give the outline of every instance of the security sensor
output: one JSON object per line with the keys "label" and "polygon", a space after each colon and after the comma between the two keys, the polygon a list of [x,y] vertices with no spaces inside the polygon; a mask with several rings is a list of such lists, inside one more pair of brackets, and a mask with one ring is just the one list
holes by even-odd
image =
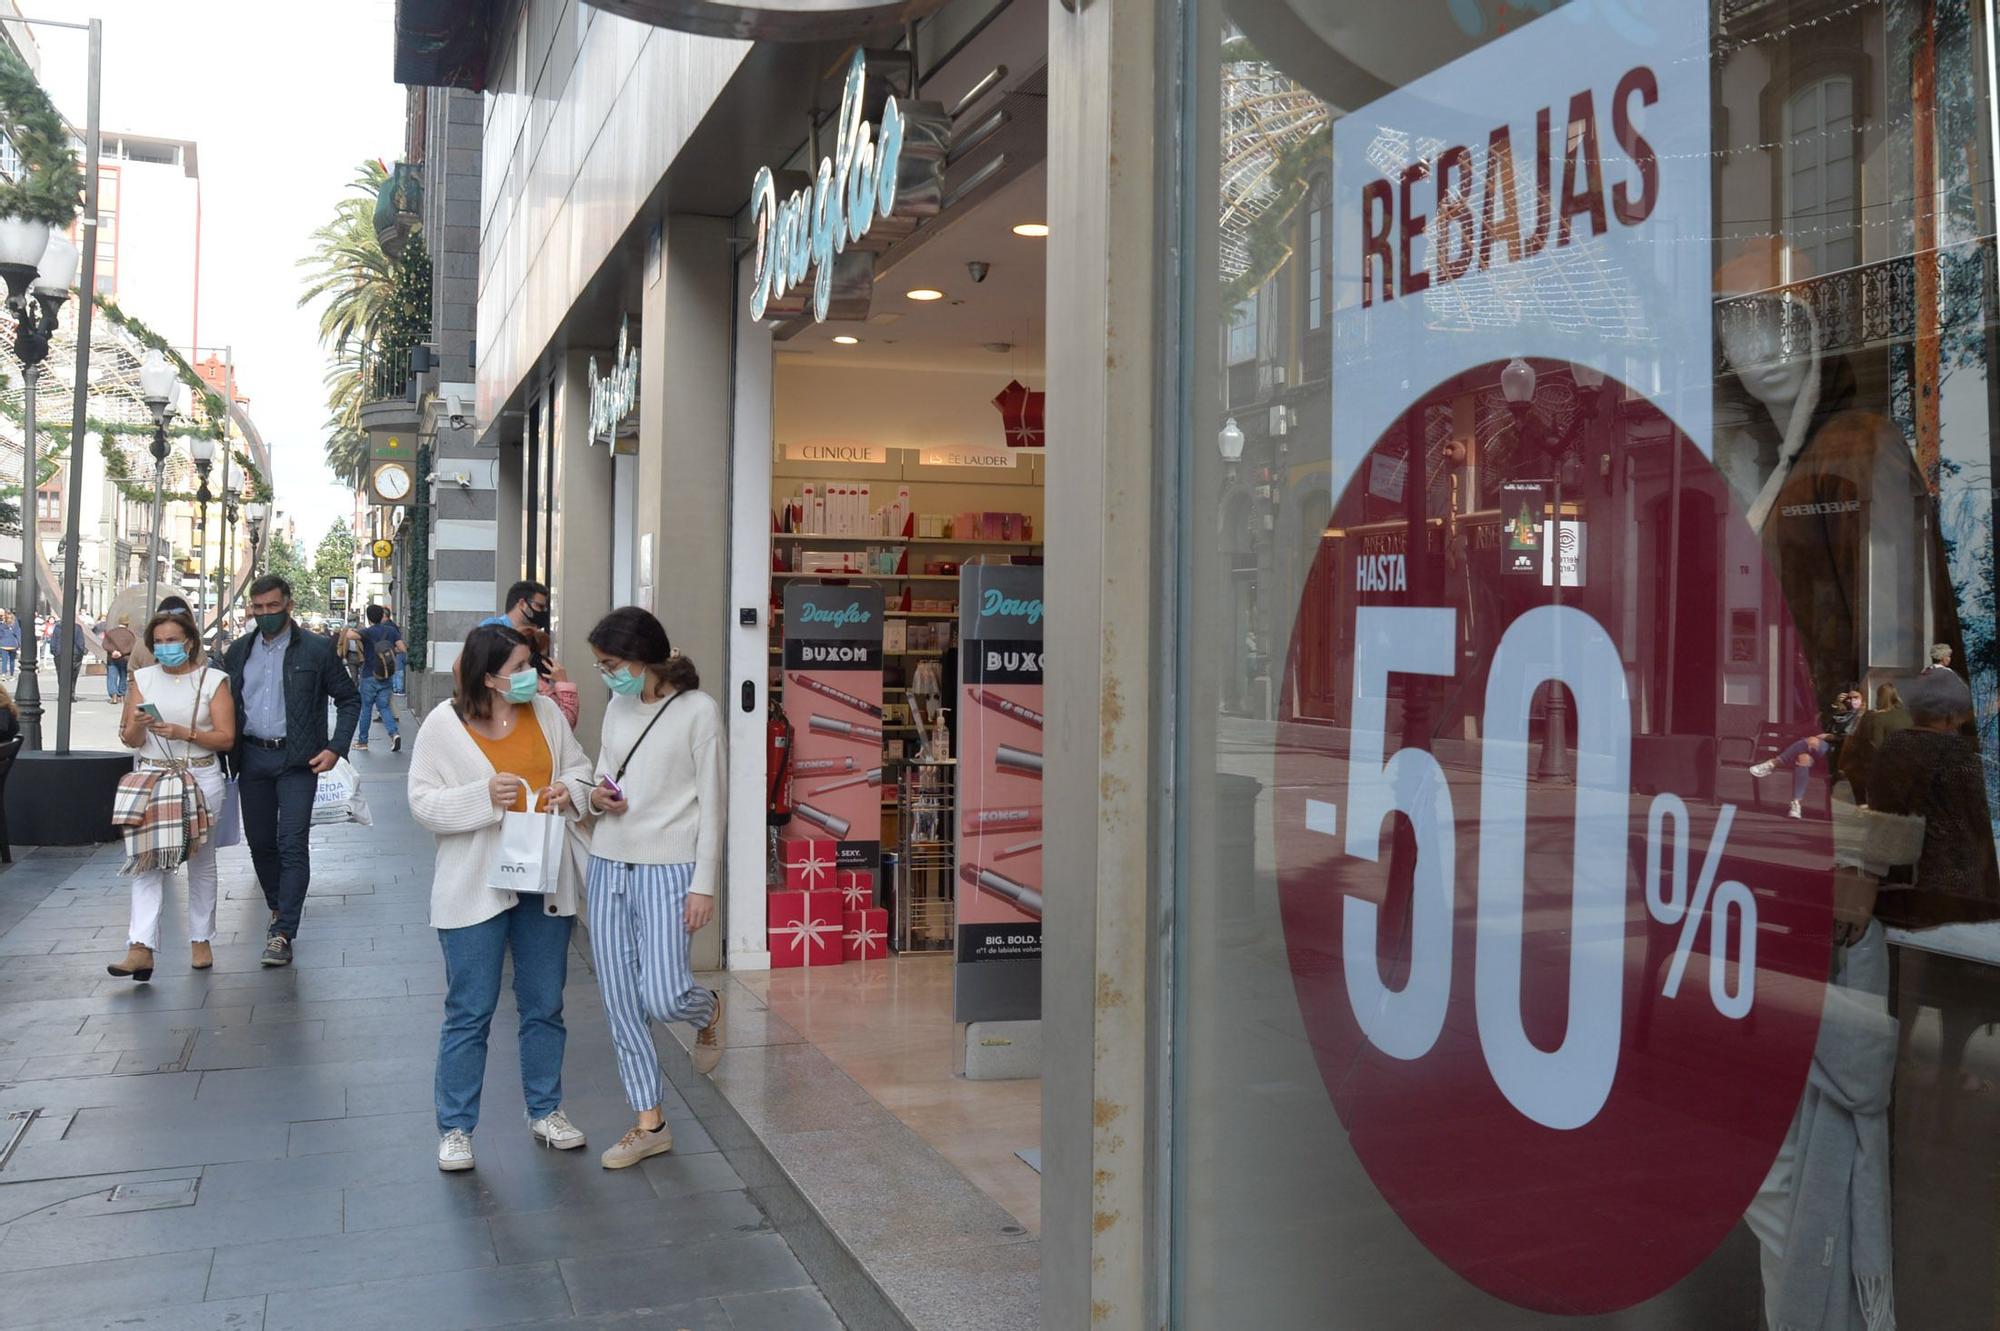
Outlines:
{"label": "security sensor", "polygon": [[439,385],[437,389],[439,412],[453,430],[468,428],[476,422],[476,400],[475,385],[463,382],[447,382]]}
{"label": "security sensor", "polygon": [[967,262],[966,266],[968,274],[975,283],[984,283],[990,271],[990,265],[987,261],[973,260]]}

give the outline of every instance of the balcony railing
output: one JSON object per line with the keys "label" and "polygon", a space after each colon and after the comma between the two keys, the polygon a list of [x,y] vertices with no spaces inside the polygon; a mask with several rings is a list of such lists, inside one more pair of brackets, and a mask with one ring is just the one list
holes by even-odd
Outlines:
{"label": "balcony railing", "polygon": [[414,384],[411,369],[411,353],[408,347],[364,352],[361,362],[362,377],[368,401],[375,402],[401,399],[414,402]]}

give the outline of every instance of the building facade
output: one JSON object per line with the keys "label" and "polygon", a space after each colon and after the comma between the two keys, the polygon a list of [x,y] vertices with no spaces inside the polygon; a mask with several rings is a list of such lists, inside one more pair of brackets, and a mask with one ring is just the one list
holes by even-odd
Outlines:
{"label": "building facade", "polygon": [[[1957,1326],[1996,1316],[1991,1008],[2000,953],[2000,658],[1995,655],[1995,38],[1990,8],[1940,0],[1639,0],[1614,6],[953,0],[862,42],[698,37],[692,6],[635,0],[625,17],[565,0],[404,6],[397,74],[479,137],[477,207],[442,205],[477,237],[453,300],[474,294],[464,435],[466,522],[431,568],[552,586],[556,655],[581,674],[595,617],[625,601],[657,612],[730,716],[730,834],[720,924],[704,963],[748,975],[786,964],[787,851],[801,815],[880,867],[901,1009],[878,1018],[862,982],[813,977],[862,1035],[804,1039],[948,1162],[1029,1231],[1019,1243],[923,1257],[944,1306],[1065,1326]],[[1035,772],[1038,881],[961,857],[951,911],[1004,894],[1037,970],[1036,1180],[1021,1189],[907,1102],[979,1095],[988,1026],[916,996],[924,965],[966,993],[968,955],[922,956],[929,919],[905,770],[967,761],[980,711],[1034,727],[1000,769]],[[958,586],[987,565],[1038,579],[1040,705],[970,703],[945,745],[917,697],[992,682]],[[962,1325],[911,1295],[913,1252],[843,1226],[768,1116],[743,1119],[836,1242],[808,1266],[863,1314]],[[828,589],[884,624],[867,689],[803,681],[802,589]],[[805,689],[818,700],[796,734],[846,737],[870,812],[829,812],[837,780],[773,787],[767,737]],[[947,1087],[878,1089],[867,1079],[926,1021],[942,1027]],[[810,1033],[813,996],[774,970],[757,992]],[[984,820],[1030,828],[1027,809],[960,804],[959,843]],[[906,180],[863,206],[891,126]],[[586,748],[603,699],[586,688]]]}

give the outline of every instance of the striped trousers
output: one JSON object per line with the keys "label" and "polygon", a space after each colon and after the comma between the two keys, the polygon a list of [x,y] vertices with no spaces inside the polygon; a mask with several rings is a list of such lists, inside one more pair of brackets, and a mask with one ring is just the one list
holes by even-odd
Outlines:
{"label": "striped trousers", "polygon": [[682,918],[693,875],[693,864],[629,864],[592,855],[588,868],[587,914],[593,958],[615,1048],[621,1083],[631,1107],[639,1113],[662,1104],[666,1083],[652,1042],[649,1023],[683,1021],[704,1026],[714,1014],[712,991],[694,984],[690,964],[690,940]]}

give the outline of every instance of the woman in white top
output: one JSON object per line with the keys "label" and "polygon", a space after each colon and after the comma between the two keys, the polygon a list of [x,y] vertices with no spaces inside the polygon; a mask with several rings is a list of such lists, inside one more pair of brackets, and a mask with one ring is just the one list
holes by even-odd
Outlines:
{"label": "woman in white top", "polygon": [[690,938],[713,917],[716,885],[724,851],[725,766],[720,708],[699,688],[693,665],[673,653],[666,631],[651,613],[628,606],[606,616],[588,635],[598,670],[613,693],[603,721],[602,747],[587,800],[597,819],[589,868],[587,907],[593,956],[616,1050],[620,1079],[638,1123],[600,1158],[605,1168],[622,1168],[671,1149],[672,1139],[659,1107],[666,1089],[647,1023],[685,1021],[699,1028],[692,1059],[697,1072],[711,1072],[723,1051],[721,995],[693,982],[689,959]]}
{"label": "woman in white top", "polygon": [[590,763],[554,701],[538,695],[539,681],[526,640],[509,628],[475,627],[459,655],[455,696],[428,714],[415,741],[407,784],[412,815],[437,837],[429,915],[443,951],[448,979],[434,1084],[441,1170],[473,1169],[472,1134],[478,1120],[490,1026],[498,1001],[505,959],[511,954],[523,1093],[530,1130],[537,1141],[553,1149],[581,1149],[586,1137],[560,1110],[565,1029],[561,1013],[583,850],[568,837],[554,894],[519,894],[487,885],[500,850],[502,818],[508,809],[556,811],[574,823],[590,788]]}
{"label": "woman in white top", "polygon": [[[184,760],[211,810],[220,813],[226,784],[217,755],[235,744],[235,715],[225,671],[207,667],[194,621],[186,612],[162,612],[148,622],[141,638],[155,663],[135,670],[125,695],[119,736],[127,747],[140,750],[134,760],[136,769],[161,768]],[[153,869],[136,872],[132,881],[128,955],[107,968],[110,974],[145,982],[152,977],[167,871]],[[192,969],[207,970],[213,965],[211,942],[216,924],[217,894],[216,849],[213,835],[186,860],[188,929]],[[159,710],[157,720],[139,709],[149,702]]]}

